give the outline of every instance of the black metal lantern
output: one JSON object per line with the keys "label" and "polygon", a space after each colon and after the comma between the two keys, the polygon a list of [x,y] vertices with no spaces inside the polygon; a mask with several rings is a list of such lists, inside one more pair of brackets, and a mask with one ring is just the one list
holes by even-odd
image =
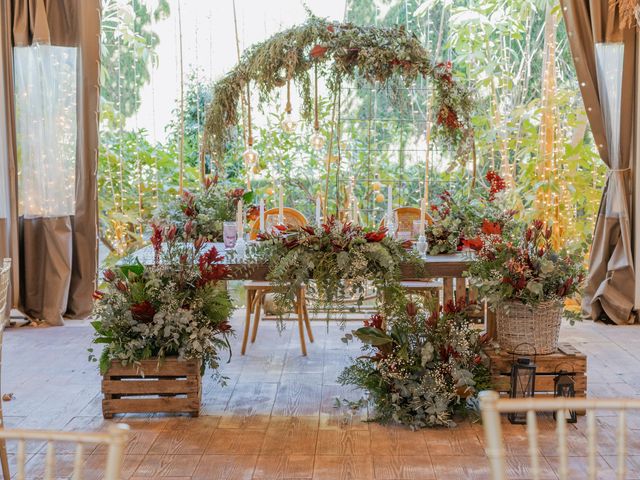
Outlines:
{"label": "black metal lantern", "polygon": [[[575,389],[574,380],[571,375],[564,371],[560,371],[554,378],[554,397],[563,398],[575,398]],[[565,410],[565,419],[567,423],[577,423],[577,412],[574,410]],[[553,415],[554,419],[556,419],[556,413],[554,410]]]}
{"label": "black metal lantern", "polygon": [[[510,398],[529,398],[534,396],[535,390],[535,384],[536,366],[529,358],[521,357],[516,360],[512,365],[511,372],[511,378]],[[526,412],[512,412],[507,415],[509,421],[513,424],[526,424]]]}

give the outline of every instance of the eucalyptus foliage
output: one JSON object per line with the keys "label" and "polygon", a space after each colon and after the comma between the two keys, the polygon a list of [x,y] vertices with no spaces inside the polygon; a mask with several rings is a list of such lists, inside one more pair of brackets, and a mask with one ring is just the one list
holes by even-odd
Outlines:
{"label": "eucalyptus foliage", "polygon": [[226,75],[214,84],[212,101],[208,111],[205,127],[205,142],[207,149],[219,158],[223,157],[230,138],[230,130],[238,124],[238,103],[253,82],[265,102],[275,89],[283,87],[290,78],[299,84],[304,106],[303,117],[310,119],[313,105],[309,70],[316,67],[326,77],[331,96],[336,96],[344,78],[360,77],[370,82],[388,83],[390,79],[400,76],[408,86],[419,77],[428,77],[433,80],[436,110],[444,115],[435,131],[451,142],[457,143],[461,140],[463,127],[467,125],[472,104],[469,91],[457,84],[445,65],[434,63],[420,41],[402,26],[383,28],[331,22],[311,15],[305,23],[280,32],[263,42],[253,45],[244,53],[240,62]]}

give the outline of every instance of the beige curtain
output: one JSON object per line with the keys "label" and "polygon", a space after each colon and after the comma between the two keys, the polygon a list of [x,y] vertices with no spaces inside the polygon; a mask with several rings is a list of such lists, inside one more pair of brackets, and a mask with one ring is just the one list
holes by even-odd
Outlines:
{"label": "beige curtain", "polygon": [[[636,28],[621,30],[618,7],[609,8],[609,0],[561,0],[561,4],[576,70],[587,115],[600,156],[609,169],[595,228],[589,268],[589,273],[583,299],[583,309],[594,319],[605,319],[620,324],[632,323],[634,319],[633,312],[635,281],[632,251],[632,232],[630,224],[633,153],[634,112],[636,99],[635,84],[636,67],[635,60]],[[612,52],[620,55],[620,77],[615,79],[614,68],[607,64],[611,59]],[[615,89],[619,89],[620,99],[616,95]],[[616,102],[619,108],[611,105]]]}
{"label": "beige curtain", "polygon": [[[44,320],[51,325],[62,325],[63,317],[82,318],[90,315],[97,267],[97,201],[96,180],[98,145],[99,65],[100,39],[100,0],[3,0],[0,15],[2,23],[2,72],[4,80],[4,99],[6,106],[11,214],[0,225],[0,253],[7,253],[19,267],[14,269],[12,299],[14,305],[32,318]],[[75,172],[75,211],[73,215],[19,217],[18,162],[16,133],[14,47],[26,47],[34,44],[76,48],[76,110],[77,128]]]}

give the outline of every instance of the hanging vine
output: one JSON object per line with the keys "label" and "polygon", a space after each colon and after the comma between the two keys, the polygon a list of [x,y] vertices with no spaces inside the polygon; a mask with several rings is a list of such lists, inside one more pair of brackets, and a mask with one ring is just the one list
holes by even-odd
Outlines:
{"label": "hanging vine", "polygon": [[212,101],[208,107],[203,140],[204,148],[221,160],[231,137],[231,132],[238,122],[238,104],[248,84],[254,83],[262,101],[268,100],[274,90],[285,86],[288,80],[295,80],[303,99],[302,115],[308,122],[312,120],[313,108],[309,70],[315,65],[327,81],[328,88],[332,96],[337,95],[342,78],[363,78],[372,83],[376,82],[391,89],[400,88],[395,82],[388,82],[392,77],[401,76],[407,86],[420,77],[429,78],[433,83],[436,118],[433,133],[445,142],[456,146],[463,141],[470,126],[469,122],[472,105],[471,94],[466,88],[454,81],[450,62],[434,63],[416,36],[406,31],[404,26],[385,28],[369,26],[358,26],[348,23],[330,22],[312,15],[304,24],[280,32],[263,42],[256,44],[246,51],[237,65],[214,85]]}

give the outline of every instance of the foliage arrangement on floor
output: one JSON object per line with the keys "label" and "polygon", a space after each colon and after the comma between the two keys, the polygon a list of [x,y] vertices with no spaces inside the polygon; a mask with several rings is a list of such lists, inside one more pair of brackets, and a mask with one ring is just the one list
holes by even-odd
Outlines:
{"label": "foliage arrangement on floor", "polygon": [[454,426],[454,416],[466,409],[466,398],[489,386],[489,374],[481,348],[483,338],[478,330],[473,328],[466,313],[464,304],[447,303],[442,311],[422,309],[410,301],[404,310],[393,317],[388,318],[375,314],[360,328],[345,336],[345,341],[350,341],[356,336],[363,344],[363,354],[342,372],[338,380],[342,385],[351,385],[366,390],[373,408],[373,420],[383,423],[395,422],[417,428],[439,426]]}
{"label": "foliage arrangement on floor", "polygon": [[343,79],[362,78],[369,82],[394,87],[390,79],[398,77],[404,79],[405,84],[410,84],[419,77],[429,78],[433,83],[436,126],[434,133],[440,135],[447,144],[458,144],[464,137],[469,125],[472,104],[470,92],[454,80],[451,62],[434,63],[428,52],[415,35],[405,30],[404,26],[385,27],[359,26],[348,23],[331,22],[311,15],[304,24],[287,29],[249,48],[235,67],[214,85],[205,125],[205,147],[219,158],[223,158],[226,147],[232,139],[231,131],[238,123],[238,105],[250,84],[254,84],[265,101],[275,89],[283,87],[290,80],[297,82],[303,98],[303,116],[310,121],[313,104],[309,71],[316,67],[326,79],[332,99],[337,93]]}
{"label": "foliage arrangement on floor", "polygon": [[223,280],[228,271],[215,247],[205,248],[205,237],[195,235],[194,223],[189,219],[180,234],[176,225],[162,227],[154,224],[151,241],[154,249],[155,260],[153,265],[144,266],[138,262],[130,265],[123,265],[104,271],[104,290],[95,292],[94,320],[92,324],[95,330],[94,343],[104,345],[99,361],[101,372],[105,372],[113,360],[126,365],[137,365],[144,359],[156,358],[160,361],[169,356],[187,359],[199,359],[203,369],[208,366],[216,376],[221,350],[230,350],[228,338],[232,331],[229,321],[233,310],[232,303]]}

